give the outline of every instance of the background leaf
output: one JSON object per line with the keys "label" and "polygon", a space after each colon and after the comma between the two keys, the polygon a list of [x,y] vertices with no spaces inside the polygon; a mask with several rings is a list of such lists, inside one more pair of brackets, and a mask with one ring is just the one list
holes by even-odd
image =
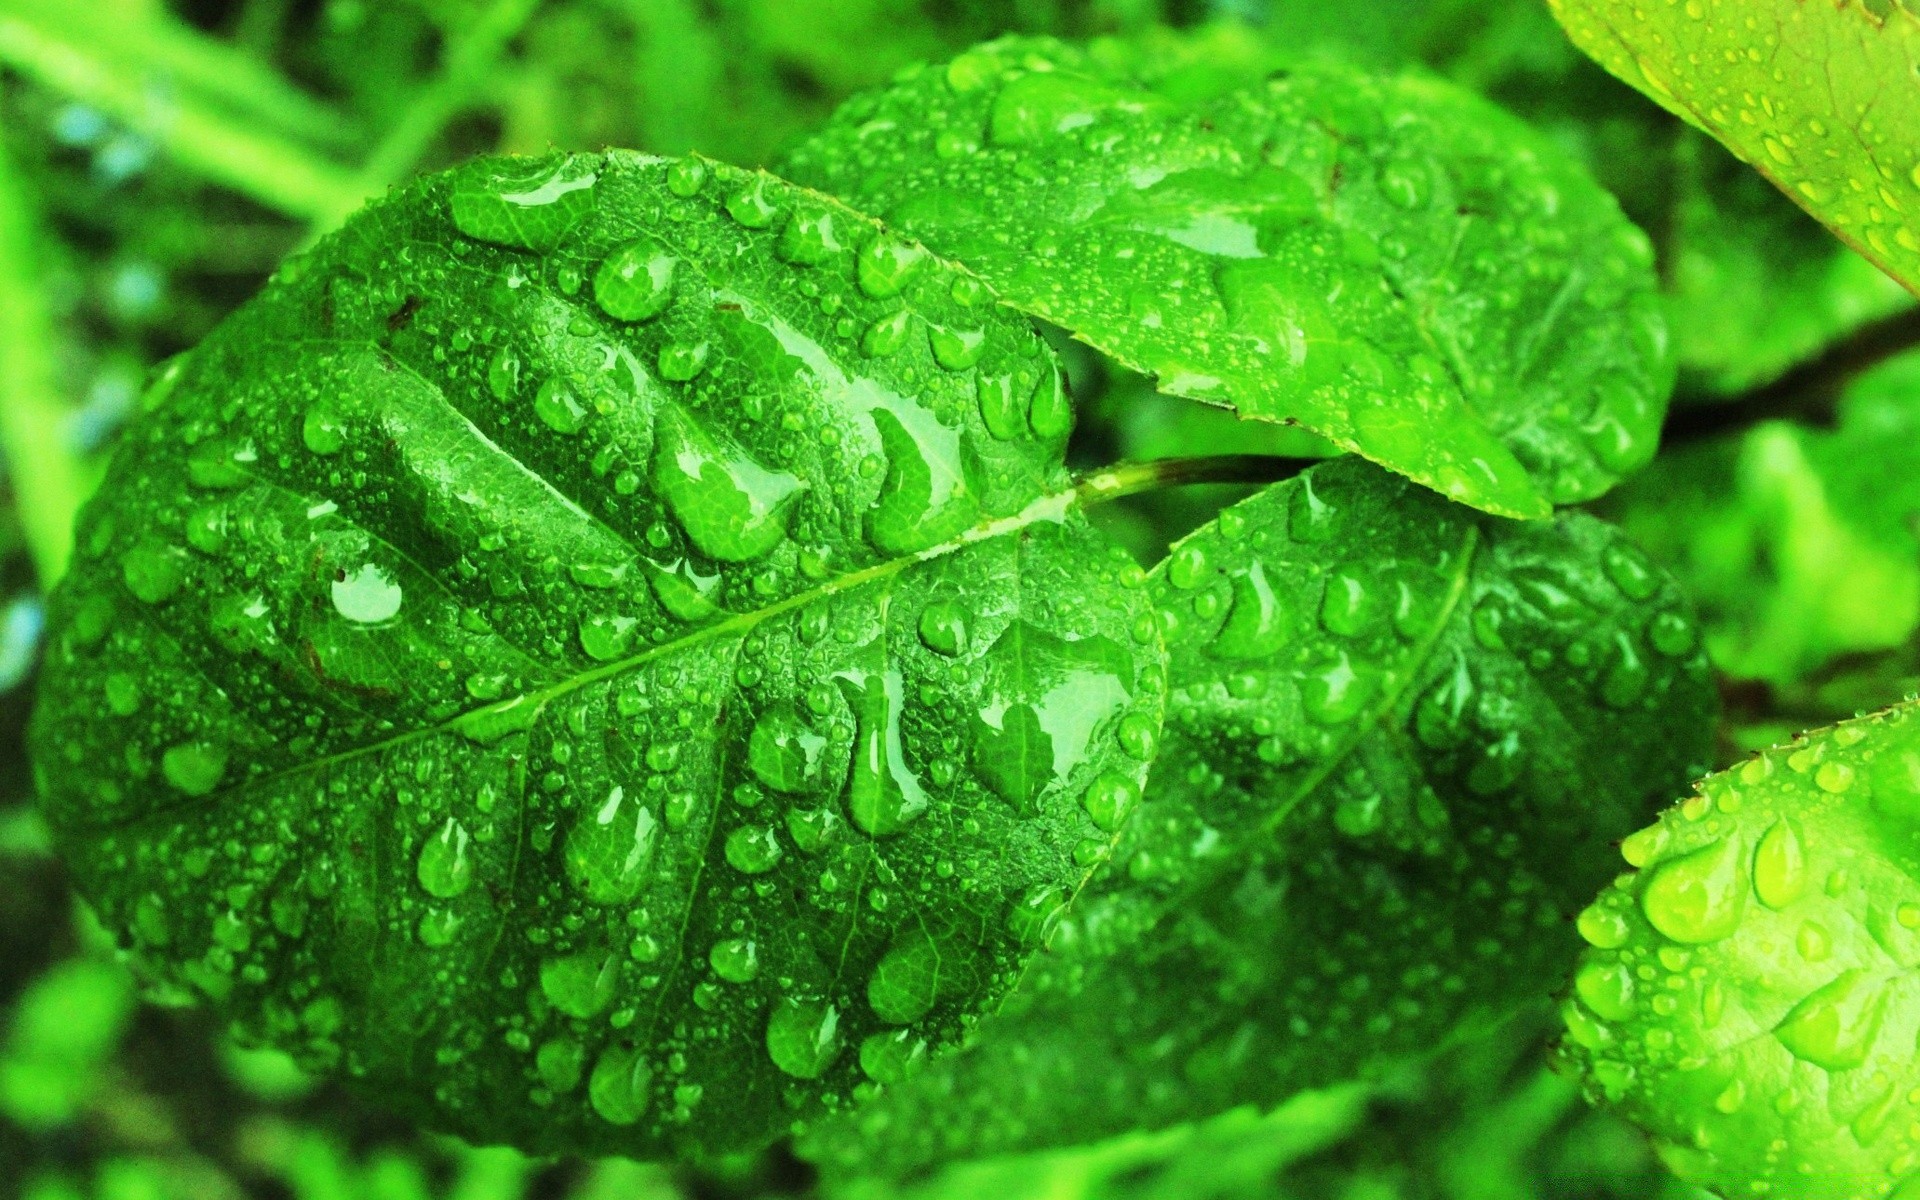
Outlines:
{"label": "background leaf", "polygon": [[1182,544],[1155,577],[1172,663],[1167,742],[1117,856],[1069,914],[1025,981],[966,1046],[801,1143],[834,1172],[909,1173],[928,1164],[1162,1126],[1349,1078],[1526,1006],[1575,956],[1567,918],[1607,873],[1603,844],[1703,767],[1715,701],[1691,616],[1677,590],[1612,528],[1583,515],[1528,525],[1477,515],[1354,458],[1340,458],[1233,507]]}
{"label": "background leaf", "polygon": [[1583,1068],[1594,1095],[1618,1106],[1656,1135],[1666,1161],[1684,1176],[1729,1194],[1760,1191],[1789,1200],[1859,1200],[1911,1191],[1915,1163],[1913,1046],[1920,1024],[1914,967],[1920,964],[1913,815],[1920,798],[1920,730],[1911,703],[1773,748],[1718,776],[1621,846],[1631,867],[1578,921],[1589,948],[1567,1007],[1569,1056]]}
{"label": "background leaf", "polygon": [[1060,325],[1176,393],[1235,407],[1242,415],[1297,423],[1462,501],[1506,515],[1542,516],[1551,503],[1591,498],[1650,456],[1671,377],[1646,240],[1575,166],[1494,108],[1430,80],[1313,67],[1184,111],[1110,64],[1053,42],[995,42],[849,106],[785,161],[795,179],[842,193],[984,272],[1008,303]]}
{"label": "background leaf", "polygon": [[[174,992],[218,1000],[247,1036],[290,1048],[310,1068],[343,1071],[419,1121],[529,1147],[655,1155],[754,1148],[901,1060],[946,1040],[1019,969],[1035,897],[1068,896],[1110,843],[1117,820],[1081,795],[1138,792],[1162,703],[1162,654],[1137,567],[1086,528],[1064,479],[1058,370],[1030,328],[996,312],[983,285],[823,197],[718,164],[623,154],[484,161],[410,186],[303,259],[159,382],[83,525],[80,560],[59,595],[35,741],[47,815],[84,891]],[[910,267],[882,299],[856,285],[856,259],[895,248]]]}
{"label": "background leaf", "polygon": [[1551,0],[1552,7],[1575,41],[1615,74],[1721,141],[1864,255],[1920,295],[1920,117],[1920,17],[1905,0],[1851,0],[1811,5],[1794,0],[1769,0],[1761,4],[1716,0],[1643,7],[1602,0]]}

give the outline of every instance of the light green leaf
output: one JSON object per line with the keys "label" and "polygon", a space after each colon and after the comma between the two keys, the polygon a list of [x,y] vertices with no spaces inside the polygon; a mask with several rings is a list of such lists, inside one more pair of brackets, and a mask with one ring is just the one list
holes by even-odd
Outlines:
{"label": "light green leaf", "polygon": [[1727,145],[1858,251],[1920,294],[1920,15],[1907,0],[1849,0],[1812,4],[1797,0],[1688,0],[1684,3],[1629,4],[1616,0],[1550,0],[1554,11],[1575,41],[1615,74]]}
{"label": "light green leaf", "polygon": [[1567,1004],[1567,1054],[1585,1073],[1591,1092],[1647,1128],[1679,1174],[1729,1195],[1763,1194],[1785,1200],[1848,1200],[1913,1195],[1920,1185],[1914,1109],[1920,1080],[1912,1050],[1920,1033],[1920,843],[1914,834],[1920,806],[1920,721],[1911,702],[1771,749],[1700,784],[1696,793],[1622,844],[1633,872],[1619,878],[1578,921],[1589,948]]}
{"label": "light green leaf", "polygon": [[1796,686],[1844,654],[1893,648],[1909,640],[1920,626],[1920,355],[1908,354],[1855,381],[1840,404],[1838,429],[1826,430],[1780,421],[1766,422],[1738,435],[1678,447],[1607,501],[1607,512],[1684,581],[1701,606],[1710,652],[1719,668],[1739,678],[1763,680],[1778,687]]}
{"label": "light green leaf", "polygon": [[1478,515],[1349,456],[1237,504],[1182,544],[1155,577],[1172,663],[1167,742],[1114,860],[1068,914],[1021,986],[960,1053],[933,1063],[801,1144],[834,1172],[905,1174],[942,1160],[1086,1141],[1134,1128],[1152,1129],[1246,1104],[1264,1105],[1420,1052],[1539,997],[1541,979],[1568,968],[1577,947],[1567,920],[1608,872],[1604,845],[1700,769],[1711,742],[1715,698],[1692,618],[1677,589],[1612,528],[1583,514],[1524,524]]}
{"label": "light green leaf", "polygon": [[1544,516],[1552,503],[1592,498],[1651,456],[1672,375],[1647,240],[1565,154],[1485,102],[1424,76],[1375,77],[1332,66],[1310,67],[1186,109],[1090,55],[1054,42],[1001,40],[851,103],[787,161],[796,179],[838,192],[983,272],[1008,304],[1058,324],[1133,368],[1157,376],[1161,390],[1234,407],[1244,416],[1297,423],[1463,502],[1507,515]]}
{"label": "light green leaf", "polygon": [[[855,285],[858,259],[893,236],[826,197],[710,162],[610,154],[480,161],[405,188],[311,252],[161,380],[84,520],[76,565],[53,603],[51,646],[33,738],[46,811],[83,892],[167,979],[215,999],[238,1028],[439,1128],[541,1150],[657,1156],[753,1148],[847,1098],[873,1054],[934,1052],[1009,984],[1028,951],[1027,911],[1040,899],[1069,896],[1113,840],[1114,821],[1082,797],[1139,789],[1163,701],[1162,649],[1139,570],[1085,526],[1062,468],[1057,365],[1025,321],[999,313],[978,279],[924,255],[897,294],[875,300]],[[874,326],[899,333],[887,354],[864,354]]]}

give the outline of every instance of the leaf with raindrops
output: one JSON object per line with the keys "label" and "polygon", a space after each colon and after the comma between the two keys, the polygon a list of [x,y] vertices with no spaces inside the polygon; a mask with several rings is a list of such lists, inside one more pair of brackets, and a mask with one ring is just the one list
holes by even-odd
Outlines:
{"label": "leaf with raindrops", "polygon": [[1299,424],[1466,504],[1503,515],[1540,517],[1554,505],[1593,498],[1652,457],[1673,374],[1648,241],[1571,158],[1527,126],[1474,96],[1422,75],[1382,76],[1317,64],[1184,107],[1135,79],[1123,58],[1092,55],[1053,41],[1003,39],[848,103],[824,130],[792,151],[784,169],[797,181],[833,191],[983,273],[1006,304],[1056,323],[1176,394],[1232,407],[1248,417]]}
{"label": "leaf with raindrops", "polygon": [[1167,726],[1148,789],[1111,862],[1058,922],[1047,952],[967,1046],[802,1140],[802,1150],[836,1169],[906,1174],[936,1162],[1174,1124],[1241,1105],[1263,1106],[1418,1053],[1540,1001],[1577,958],[1570,917],[1609,876],[1608,845],[1704,768],[1717,701],[1693,616],[1675,585],[1612,527],[1583,514],[1523,524],[1477,514],[1350,456],[1240,502],[1182,543],[1152,577],[1171,659]]}
{"label": "leaf with raindrops", "polygon": [[1553,10],[1575,42],[1613,73],[1729,147],[1855,249],[1920,295],[1920,85],[1920,9],[1913,0],[1846,0],[1811,4],[1796,0],[1687,0],[1683,3],[1625,6],[1605,0],[1550,0]]}
{"label": "leaf with raindrops", "polygon": [[1913,1050],[1920,1033],[1920,824],[1920,705],[1912,703],[1814,732],[1701,782],[1693,795],[1623,842],[1621,851],[1630,867],[1577,921],[1587,949],[1566,1006],[1566,1057],[1581,1069],[1593,1097],[1618,1108],[1653,1134],[1663,1157],[1682,1176],[1730,1195],[1765,1195],[1783,1200],[1907,1200],[1920,1192],[1920,1076]]}
{"label": "leaf with raindrops", "polygon": [[1061,464],[1071,418],[1054,358],[1026,322],[995,307],[984,283],[818,193],[700,159],[613,154],[484,160],[407,186],[307,254],[157,383],[82,524],[76,564],[52,601],[54,627],[32,739],[47,814],[81,889],[161,985],[211,999],[246,1037],[281,1046],[434,1127],[538,1150],[683,1157],[759,1146],[948,1042],[1009,986],[1030,951],[1033,917],[1072,895],[1117,837],[1115,796],[1138,795],[1163,709],[1164,652],[1141,570],[1088,527]]}

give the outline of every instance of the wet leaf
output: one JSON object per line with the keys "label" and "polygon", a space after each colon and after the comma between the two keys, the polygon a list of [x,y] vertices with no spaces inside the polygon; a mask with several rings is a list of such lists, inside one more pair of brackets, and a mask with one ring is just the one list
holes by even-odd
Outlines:
{"label": "wet leaf", "polygon": [[907,1174],[931,1163],[1156,1128],[1247,1104],[1261,1106],[1433,1048],[1541,998],[1540,981],[1570,969],[1578,946],[1568,920],[1610,871],[1605,846],[1704,767],[1716,701],[1692,617],[1677,588],[1611,527],[1581,514],[1526,525],[1473,513],[1354,458],[1341,458],[1235,506],[1180,545],[1153,577],[1173,663],[1167,729],[1148,790],[1113,859],[1068,914],[1022,984],[966,1046],[801,1143],[832,1169]]}
{"label": "wet leaf", "polygon": [[[1085,526],[1060,463],[1067,422],[1053,405],[1055,362],[1024,321],[996,312],[978,279],[927,256],[884,298],[858,286],[859,258],[892,236],[830,199],[712,162],[611,154],[480,161],[404,188],[305,257],[162,379],[83,521],[75,567],[60,591],[33,742],[47,813],[83,892],[164,979],[216,1002],[237,1028],[438,1128],[538,1150],[659,1156],[752,1148],[847,1099],[876,1040],[930,1053],[1007,986],[1027,952],[1022,905],[1077,888],[1118,827],[1083,799],[1140,786],[1147,765],[1119,732],[1158,729],[1165,671],[1139,570]],[[997,739],[1025,739],[1014,790]],[[862,350],[876,324],[903,332],[883,354]],[[981,397],[1020,418],[988,428]]]}
{"label": "wet leaf", "polygon": [[1577,923],[1589,946],[1566,1004],[1568,1058],[1582,1070],[1590,1093],[1651,1131],[1667,1163],[1683,1176],[1727,1194],[1765,1194],[1787,1200],[1848,1200],[1911,1195],[1916,1183],[1914,1043],[1920,1032],[1920,843],[1913,832],[1920,807],[1920,721],[1909,703],[1775,747],[1700,783],[1694,794],[1622,844],[1631,871],[1602,893]]}
{"label": "wet leaf", "polygon": [[1186,106],[1140,84],[1126,68],[1050,41],[1003,40],[849,103],[823,132],[793,151],[786,168],[800,181],[836,191],[983,272],[1008,304],[1056,323],[1131,367],[1157,376],[1161,390],[1236,408],[1245,416],[1298,423],[1437,490],[1488,511],[1529,517],[1598,494],[1651,457],[1672,374],[1647,241],[1572,160],[1518,122],[1470,95],[1422,76],[1379,77],[1331,66],[1308,67]]}
{"label": "wet leaf", "polygon": [[1553,9],[1575,41],[1618,76],[1722,142],[1871,261],[1920,294],[1920,105],[1920,16],[1907,0],[1846,0],[1818,5],[1792,0],[1688,0],[1684,3],[1626,6],[1599,0],[1552,0]]}

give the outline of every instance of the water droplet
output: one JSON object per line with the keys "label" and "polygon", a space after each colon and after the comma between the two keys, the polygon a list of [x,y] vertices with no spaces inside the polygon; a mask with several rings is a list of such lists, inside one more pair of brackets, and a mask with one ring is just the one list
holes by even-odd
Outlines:
{"label": "water droplet", "polygon": [[870,411],[887,457],[887,474],[874,506],[867,515],[868,538],[876,548],[891,556],[907,555],[949,541],[981,520],[981,513],[967,478],[960,431],[942,424],[932,412],[911,403]]}
{"label": "water droplet", "polygon": [[1130,778],[1114,771],[1097,776],[1089,787],[1083,800],[1083,804],[1095,826],[1105,832],[1112,833],[1119,829],[1138,803],[1140,797],[1139,786]]}
{"label": "water droplet", "polygon": [[1021,397],[1016,392],[1016,381],[1012,375],[983,373],[976,378],[977,397],[983,422],[994,439],[1005,441],[1013,440],[1023,435],[1027,429],[1027,417]]}
{"label": "water droplet", "polygon": [[1850,1070],[1865,1064],[1880,1029],[1887,999],[1884,983],[1863,970],[1847,970],[1794,1006],[1774,1032],[1777,1038],[1796,1057],[1830,1071]]}
{"label": "water droplet", "polygon": [[1330,632],[1347,637],[1360,637],[1375,628],[1383,615],[1379,593],[1365,581],[1347,571],[1335,571],[1326,580],[1321,609],[1321,621]]}
{"label": "water droplet", "polygon": [[1698,628],[1694,621],[1680,611],[1667,610],[1656,614],[1649,623],[1647,629],[1648,640],[1656,651],[1668,657],[1679,657],[1691,653],[1698,644]]}
{"label": "water droplet", "polygon": [[590,1018],[604,1010],[614,999],[619,979],[620,959],[615,955],[593,952],[585,952],[544,960],[540,967],[540,983],[543,994],[554,1007],[564,1014],[581,1019]]}
{"label": "water droplet", "polygon": [[798,265],[819,265],[840,252],[842,248],[832,212],[822,211],[798,212],[786,223],[776,247],[776,254],[785,261]]}
{"label": "water droplet", "polygon": [[1104,110],[1124,102],[1138,106],[1137,97],[1096,81],[1057,70],[1020,75],[1005,85],[995,97],[988,118],[988,138],[993,145],[1004,147],[1022,146],[1092,124]]}
{"label": "water droplet", "polygon": [[764,874],[774,869],[784,857],[784,850],[773,830],[763,826],[743,826],[732,831],[727,837],[724,850],[727,862],[737,870],[750,875]]}
{"label": "water droplet", "polygon": [[1023,814],[1031,813],[1042,790],[1065,779],[1082,759],[1095,732],[1129,700],[1132,659],[1124,647],[1102,635],[1068,641],[1024,621],[1015,621],[1002,632],[984,656],[988,684],[987,699],[973,721],[975,770],[994,792]]}
{"label": "water droplet", "polygon": [[1641,908],[1654,928],[1677,943],[1701,944],[1717,941],[1735,932],[1743,916],[1747,886],[1738,840],[1729,838],[1661,863],[1654,871],[1641,896]]}
{"label": "water droplet", "polygon": [[709,343],[704,340],[689,342],[675,342],[666,344],[660,349],[657,361],[658,372],[662,379],[673,382],[687,382],[699,376],[705,368],[709,354]]}
{"label": "water droplet", "polygon": [[588,656],[598,662],[611,662],[624,657],[632,648],[636,634],[637,620],[631,617],[605,614],[593,614],[581,618],[578,630],[579,643]]}
{"label": "water droplet", "polygon": [[750,561],[770,551],[786,537],[788,513],[805,486],[792,473],[767,470],[736,445],[716,438],[677,405],[664,403],[659,410],[652,479],[695,545],[711,557],[734,562]]}
{"label": "water droplet", "polygon": [[951,970],[951,964],[931,935],[917,924],[902,931],[877,965],[868,982],[867,998],[875,1014],[888,1024],[905,1025],[918,1020],[928,1012],[937,1000],[943,969]]}
{"label": "water droplet", "polygon": [[1035,436],[1045,442],[1052,442],[1064,438],[1071,432],[1074,421],[1073,405],[1067,392],[1064,377],[1057,364],[1049,363],[1036,383],[1030,395],[1028,409],[1029,426]]}
{"label": "water droplet", "polygon": [[557,1094],[570,1093],[579,1085],[585,1064],[585,1051],[579,1042],[571,1038],[562,1037],[549,1040],[543,1043],[536,1052],[535,1059],[536,1069],[544,1085]]}
{"label": "water droplet", "polygon": [[162,754],[162,773],[166,780],[181,792],[196,797],[209,794],[218,786],[225,774],[229,763],[229,752],[223,744],[204,741],[177,743]]}
{"label": "water droplet", "polygon": [[628,245],[607,258],[596,273],[593,284],[595,301],[609,316],[624,322],[644,322],[664,310],[672,298],[677,258],[653,241],[640,241]]}
{"label": "water droplet", "polygon": [[594,206],[599,157],[585,154],[529,163],[497,159],[478,159],[455,173],[450,207],[455,226],[468,237],[510,247],[541,252],[552,251]]}
{"label": "water droplet", "polygon": [[712,598],[720,581],[720,575],[701,575],[695,572],[690,563],[681,558],[668,565],[642,559],[642,565],[656,596],[667,611],[681,621],[692,622],[702,621],[722,611]]}
{"label": "water droplet", "polygon": [[986,344],[986,333],[984,329],[959,329],[936,325],[928,325],[929,344],[936,362],[947,370],[962,371],[971,367],[980,359]]}
{"label": "water droplet", "polygon": [[311,453],[324,456],[338,453],[346,444],[347,427],[338,412],[331,406],[323,403],[315,405],[307,410],[302,423],[302,440]]}
{"label": "water droplet", "polygon": [[623,1126],[635,1124],[647,1109],[652,1073],[640,1050],[615,1044],[603,1051],[590,1076],[588,1087],[589,1102],[600,1117],[612,1124]]}
{"label": "water droplet", "polygon": [[921,247],[882,233],[861,250],[857,258],[857,277],[860,288],[870,297],[881,299],[899,294],[918,273],[929,256]]}
{"label": "water droplet", "polygon": [[143,540],[122,557],[122,578],[127,587],[138,599],[148,604],[159,604],[171,599],[180,589],[186,580],[187,560],[185,552],[177,547],[150,539]]}
{"label": "water droplet", "polygon": [[547,378],[537,389],[533,403],[535,413],[546,426],[559,433],[570,435],[578,433],[586,424],[591,414],[571,384],[557,378]]}
{"label": "water droplet", "polygon": [[1254,559],[1246,570],[1231,575],[1231,604],[1226,620],[1206,650],[1213,657],[1236,660],[1264,659],[1276,653],[1284,646],[1291,631],[1283,607],[1268,581],[1262,561]]}
{"label": "water droplet", "polygon": [[784,1073],[802,1079],[815,1079],[824,1073],[840,1055],[842,1044],[837,1008],[824,1001],[786,996],[775,1005],[767,1026],[766,1043],[770,1059]]}
{"label": "water droplet", "polygon": [[695,196],[702,190],[708,175],[706,165],[697,158],[687,157],[675,161],[668,171],[667,178],[668,189],[675,195],[684,198]]}
{"label": "water droplet", "polygon": [[394,618],[402,607],[403,589],[383,567],[368,562],[336,579],[331,586],[331,598],[336,611],[347,620],[360,624],[381,624]]}
{"label": "water droplet", "polygon": [[847,808],[855,825],[870,836],[879,837],[897,833],[926,810],[929,800],[921,784],[906,763],[900,725],[904,704],[904,682],[898,669],[875,671],[856,669],[835,674],[834,678],[857,719],[853,758],[847,786]]}
{"label": "water droplet", "polygon": [[594,903],[608,905],[628,903],[640,894],[646,882],[659,834],[659,824],[652,810],[635,799],[628,798],[623,787],[615,785],[597,808],[581,816],[572,826],[563,845],[564,868],[571,882]]}
{"label": "water droplet", "polygon": [[1158,745],[1159,727],[1153,719],[1142,713],[1130,713],[1121,720],[1117,732],[1117,739],[1123,750],[1138,761],[1150,761],[1154,756]]}
{"label": "water droplet", "polygon": [[1424,208],[1429,202],[1431,194],[1431,180],[1427,168],[1421,162],[1396,159],[1389,162],[1380,172],[1378,177],[1381,192],[1395,206],[1408,210]]}
{"label": "water droplet", "polygon": [[1301,685],[1302,706],[1309,718],[1323,724],[1340,724],[1358,717],[1374,694],[1375,677],[1356,670],[1350,657],[1343,651],[1339,656],[1303,678]]}
{"label": "water droplet", "polygon": [[1844,793],[1850,789],[1856,776],[1854,768],[1846,763],[1838,761],[1828,761],[1820,765],[1814,776],[1816,785],[1824,791],[1835,794]]}
{"label": "water droplet", "polygon": [[789,794],[800,794],[816,790],[821,785],[827,740],[802,719],[791,703],[779,701],[760,714],[749,737],[747,763],[754,776],[769,789]]}
{"label": "water droplet", "polygon": [[1777,910],[1787,907],[1803,895],[1809,883],[1809,870],[1806,863],[1803,843],[1791,818],[1783,818],[1774,824],[1762,838],[1756,851],[1753,873],[1755,891],[1763,903]]}
{"label": "water droplet", "polygon": [[1630,931],[1626,918],[1610,905],[1595,904],[1582,911],[1577,920],[1577,929],[1583,939],[1590,945],[1600,949],[1614,949],[1624,945],[1629,939]]}
{"label": "water droplet", "polygon": [[873,1034],[863,1039],[859,1052],[859,1060],[863,1072],[876,1082],[886,1084],[899,1082],[912,1074],[926,1061],[927,1050],[925,1041],[906,1028]]}
{"label": "water droplet", "polygon": [[762,172],[753,176],[746,185],[728,198],[725,203],[729,215],[742,226],[752,229],[769,228],[778,214],[779,209],[772,195],[773,186],[770,177]]}
{"label": "water droplet", "polygon": [[467,828],[450,815],[424,843],[417,859],[416,872],[419,883],[429,894],[442,899],[451,899],[464,893],[472,883],[475,869],[469,850],[471,838]]}
{"label": "water droplet", "polygon": [[1189,541],[1180,545],[1167,560],[1167,577],[1173,587],[1190,590],[1205,582],[1210,564],[1204,545],[1198,541]]}
{"label": "water droplet", "polygon": [[957,656],[965,652],[967,646],[969,613],[958,600],[947,598],[931,602],[923,609],[918,625],[918,632],[922,641],[929,649],[946,656]]}
{"label": "water droplet", "polygon": [[1576,976],[1575,990],[1585,1004],[1603,1019],[1616,1022],[1624,1021],[1632,1017],[1635,986],[1632,974],[1623,963],[1593,960],[1584,964]]}
{"label": "water droplet", "polygon": [[1652,596],[1659,586],[1659,576],[1651,564],[1637,548],[1623,541],[1615,540],[1606,545],[1602,556],[1603,568],[1616,587],[1629,599],[1644,600]]}
{"label": "water droplet", "polygon": [[709,952],[709,964],[720,978],[731,983],[749,983],[758,976],[760,966],[756,942],[747,938],[733,938],[716,942]]}

